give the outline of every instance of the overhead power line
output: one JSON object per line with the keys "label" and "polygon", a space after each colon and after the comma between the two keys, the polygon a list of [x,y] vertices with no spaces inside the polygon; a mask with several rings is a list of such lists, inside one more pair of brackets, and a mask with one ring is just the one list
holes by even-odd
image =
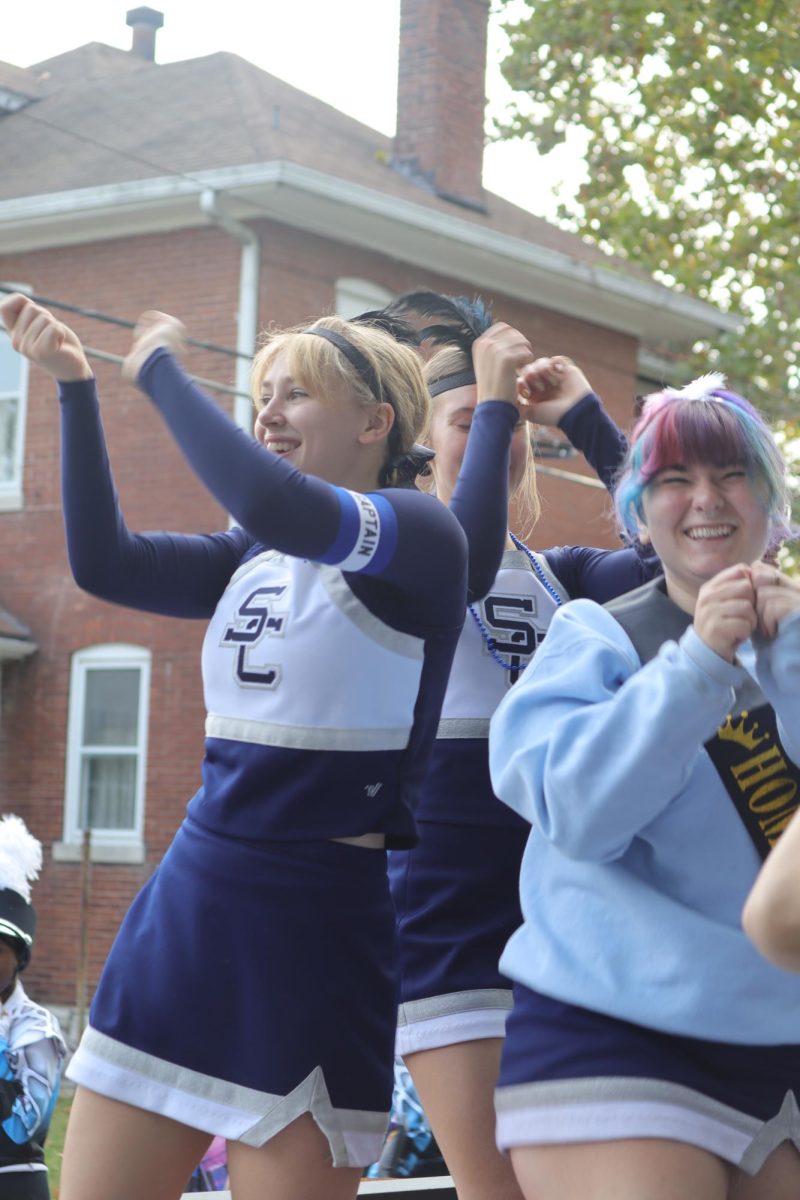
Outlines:
{"label": "overhead power line", "polygon": [[[18,118],[24,118],[127,160],[164,174],[176,176],[196,185],[199,191],[206,190],[207,183],[188,172],[170,168],[145,156],[127,151],[73,129],[67,128],[33,113],[27,108],[14,115]],[[92,310],[37,296],[30,296],[35,302],[94,319],[133,329],[136,323]],[[586,486],[605,490],[603,483],[597,479],[538,463],[536,468],[541,474],[559,478]],[[251,357],[228,347],[223,347],[187,337],[187,343],[194,347],[249,361]],[[234,396],[245,396],[249,400],[250,396],[230,386],[195,377],[198,383],[205,387]],[[273,220],[274,213],[249,195],[245,197],[239,194],[238,199],[246,199],[249,206]],[[85,347],[87,355],[113,362],[122,362],[121,357]],[[237,197],[236,188],[227,188],[226,195]],[[0,285],[0,293],[13,290]]]}
{"label": "overhead power line", "polygon": [[[48,308],[53,308],[79,315],[95,320],[132,330],[136,328],[136,322],[134,321],[62,301],[25,292],[26,297]],[[190,346],[250,362],[253,357],[228,347],[188,337],[185,342]],[[0,284],[0,293],[12,293],[20,289]]]}
{"label": "overhead power line", "polygon": [[[25,292],[28,298],[48,308],[53,308],[132,330],[137,326],[135,322],[55,299]],[[604,484],[598,479],[549,466],[537,461],[537,473],[604,490]],[[235,397],[242,397],[250,401],[252,396],[233,387],[207,378],[194,375],[192,377],[201,387]],[[88,357],[118,365],[124,362],[123,356],[83,344],[83,349]],[[186,338],[187,344],[213,352],[241,358],[249,357],[228,348],[194,339]],[[10,294],[20,289],[0,283],[0,293]]]}
{"label": "overhead power line", "polygon": [[[27,298],[48,308],[57,309],[132,330],[136,328],[136,322],[62,301],[25,292]],[[245,397],[248,401],[253,398],[247,393],[227,384],[199,376],[193,374],[192,378],[202,387],[235,397]],[[250,360],[250,357],[229,348],[187,337],[186,341],[188,345],[215,353]],[[124,362],[124,357],[83,344],[84,351],[88,357],[120,365]],[[12,294],[20,288],[0,284],[0,293]]]}

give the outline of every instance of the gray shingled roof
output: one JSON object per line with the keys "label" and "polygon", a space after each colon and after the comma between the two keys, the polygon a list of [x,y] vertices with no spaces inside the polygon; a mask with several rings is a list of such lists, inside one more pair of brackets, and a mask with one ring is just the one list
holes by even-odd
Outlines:
{"label": "gray shingled roof", "polygon": [[[0,120],[0,155],[5,169],[0,174],[0,200],[266,161],[287,160],[554,250],[584,262],[612,265],[615,261],[582,240],[488,192],[486,215],[442,200],[420,188],[390,167],[392,140],[232,54],[224,53],[159,66],[123,50],[92,43],[27,69],[21,74],[40,89],[40,100]],[[649,278],[632,265],[616,259],[616,268],[636,277]]]}
{"label": "gray shingled roof", "polygon": [[30,98],[38,98],[44,93],[36,71],[17,67],[11,64],[0,63],[0,87]]}

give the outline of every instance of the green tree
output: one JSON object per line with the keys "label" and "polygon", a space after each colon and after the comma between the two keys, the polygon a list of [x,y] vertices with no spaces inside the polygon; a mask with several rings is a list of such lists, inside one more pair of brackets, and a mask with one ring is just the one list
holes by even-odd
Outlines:
{"label": "green tree", "polygon": [[[796,524],[800,527],[800,419],[779,422],[777,438],[790,470],[790,482],[792,483],[794,516]],[[800,542],[795,541],[786,544],[779,555],[782,567],[793,574],[800,574]]]}
{"label": "green tree", "polygon": [[503,137],[530,137],[544,154],[562,141],[570,128],[586,130],[588,179],[575,197],[561,200],[558,220],[610,251],[624,256],[663,281],[743,316],[743,330],[696,349],[704,370],[716,365],[725,370],[731,384],[776,418],[796,418],[800,393],[800,275],[797,264],[800,247],[800,40],[797,5],[776,0],[674,0],[669,3],[596,0],[497,0],[511,44],[502,71],[517,95],[511,114],[499,133]]}

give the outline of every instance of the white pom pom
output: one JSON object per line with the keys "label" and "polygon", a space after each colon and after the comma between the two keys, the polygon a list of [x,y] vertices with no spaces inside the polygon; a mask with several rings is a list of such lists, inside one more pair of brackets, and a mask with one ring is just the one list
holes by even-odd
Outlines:
{"label": "white pom pom", "polygon": [[691,400],[713,400],[717,398],[710,394],[716,390],[724,388],[726,383],[726,376],[720,372],[710,372],[692,381],[679,390],[669,387],[664,389],[665,395]]}
{"label": "white pom pom", "polygon": [[30,882],[38,878],[42,865],[42,851],[41,844],[28,830],[22,819],[15,815],[9,814],[0,818],[0,889],[8,888],[18,893],[29,903],[31,899]]}

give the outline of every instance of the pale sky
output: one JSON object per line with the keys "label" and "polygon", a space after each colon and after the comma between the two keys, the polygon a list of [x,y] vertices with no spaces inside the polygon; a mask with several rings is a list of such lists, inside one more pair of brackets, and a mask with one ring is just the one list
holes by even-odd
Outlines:
{"label": "pale sky", "polygon": [[[150,6],[164,13],[164,25],[157,37],[156,60],[163,63],[223,51],[235,53],[264,69],[388,135],[394,134],[399,15],[399,0],[222,0],[151,0]],[[0,60],[26,67],[93,40],[129,50],[132,32],[125,22],[127,10],[138,6],[134,0],[28,0],[5,9],[0,28]],[[579,149],[563,149],[541,160],[531,143],[490,144],[485,157],[484,183],[489,189],[542,216],[551,217],[555,210],[554,188],[562,177],[570,187],[578,185],[582,168]],[[498,71],[505,43],[496,17],[491,20],[487,86],[490,116],[503,113],[509,92]]]}

